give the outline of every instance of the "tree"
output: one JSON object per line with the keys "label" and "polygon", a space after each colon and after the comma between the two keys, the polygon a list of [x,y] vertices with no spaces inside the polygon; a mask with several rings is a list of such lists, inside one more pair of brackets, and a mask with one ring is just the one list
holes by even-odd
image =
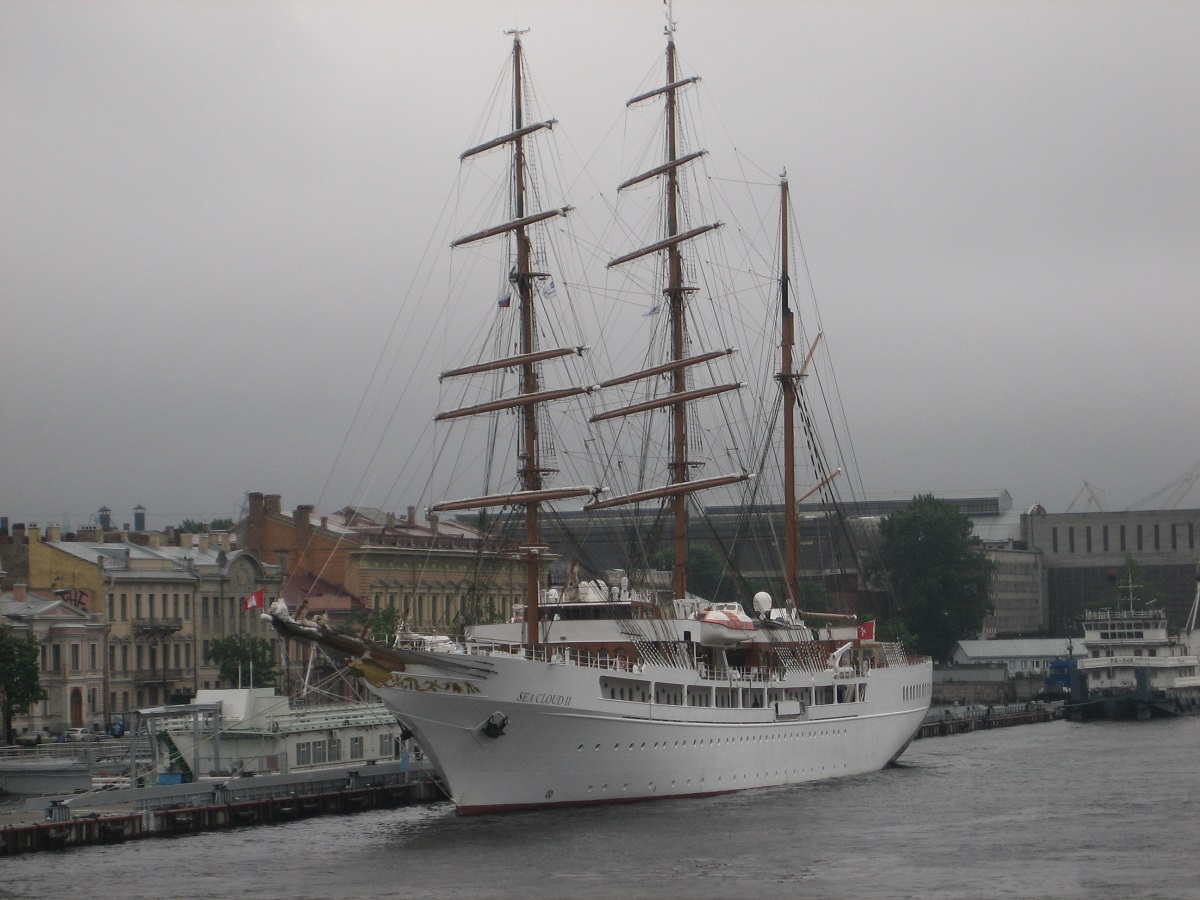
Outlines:
{"label": "tree", "polygon": [[220,666],[219,679],[232,684],[263,687],[272,687],[277,685],[277,674],[274,648],[270,641],[260,637],[241,634],[235,634],[211,642],[207,657],[208,662],[216,663]]}
{"label": "tree", "polygon": [[[720,552],[707,544],[689,543],[687,551],[687,589],[693,593],[710,601],[726,601],[738,599],[734,596],[736,590],[735,585],[727,570],[727,565]],[[669,570],[673,567],[674,561],[673,550],[663,549],[655,553],[651,562],[656,568]]]}
{"label": "tree", "polygon": [[994,564],[985,556],[968,517],[953,504],[928,495],[915,496],[909,505],[881,520],[879,545],[868,557],[866,568],[869,577],[885,579],[893,592],[891,615],[896,621],[888,631],[896,635],[911,634],[911,649],[940,661],[949,661],[956,641],[977,637],[985,617],[993,611],[990,592]]}
{"label": "tree", "polygon": [[21,637],[8,625],[0,623],[0,715],[2,715],[5,740],[10,746],[14,741],[12,722],[13,716],[26,713],[33,704],[45,698],[45,694],[39,683],[39,648],[37,640],[30,634]]}

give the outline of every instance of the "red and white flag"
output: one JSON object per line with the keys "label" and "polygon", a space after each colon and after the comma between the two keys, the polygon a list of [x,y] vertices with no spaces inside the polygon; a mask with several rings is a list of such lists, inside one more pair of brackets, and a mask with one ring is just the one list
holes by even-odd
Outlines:
{"label": "red and white flag", "polygon": [[857,626],[857,636],[858,640],[875,641],[875,621],[871,620]]}
{"label": "red and white flag", "polygon": [[265,600],[265,596],[264,589],[260,589],[246,596],[243,601],[243,610],[259,609],[263,608]]}

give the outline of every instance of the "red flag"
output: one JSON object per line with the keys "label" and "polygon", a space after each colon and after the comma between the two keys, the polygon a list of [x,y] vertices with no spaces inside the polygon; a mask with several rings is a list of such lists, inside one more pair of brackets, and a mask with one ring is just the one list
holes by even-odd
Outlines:
{"label": "red flag", "polygon": [[260,588],[243,599],[243,610],[249,610],[264,607],[265,597],[264,589]]}
{"label": "red flag", "polygon": [[875,641],[875,620],[863,623],[857,626],[857,636],[858,640]]}

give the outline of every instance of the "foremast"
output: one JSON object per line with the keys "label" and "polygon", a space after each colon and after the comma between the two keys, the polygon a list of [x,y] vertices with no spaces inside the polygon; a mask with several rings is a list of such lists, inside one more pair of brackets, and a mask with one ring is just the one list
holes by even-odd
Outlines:
{"label": "foremast", "polygon": [[704,150],[679,156],[678,92],[700,80],[695,76],[679,79],[674,38],[675,23],[668,12],[665,84],[628,100],[627,107],[662,96],[665,103],[664,163],[620,184],[619,190],[656,178],[664,180],[664,236],[654,243],[609,261],[609,269],[657,253],[665,253],[665,285],[662,290],[669,319],[669,363],[603,383],[607,386],[669,373],[672,388],[665,397],[595,415],[592,422],[663,408],[670,410],[669,483],[665,486],[588,504],[591,510],[658,499],[669,499],[673,522],[673,589],[675,598],[686,597],[687,565],[688,495],[696,491],[746,480],[752,476],[742,473],[692,480],[688,448],[688,404],[692,401],[738,389],[740,384],[723,384],[692,390],[687,389],[687,368],[735,352],[731,349],[687,357],[687,297],[698,289],[685,283],[683,244],[722,226],[719,222],[681,230],[680,216],[681,196],[680,173],[683,167],[704,155]]}
{"label": "foremast", "polygon": [[529,229],[544,221],[570,212],[570,207],[530,212],[526,140],[539,131],[554,127],[555,119],[526,124],[524,105],[525,80],[520,29],[505,32],[513,36],[512,61],[512,131],[463,152],[462,160],[507,144],[511,149],[511,220],[459,238],[450,246],[458,247],[497,236],[508,236],[513,243],[514,263],[508,279],[517,297],[519,351],[511,357],[442,372],[441,378],[470,375],[514,367],[520,372],[518,396],[438,413],[437,420],[488,414],[511,408],[519,410],[519,491],[437,503],[429,508],[435,512],[503,506],[522,506],[525,512],[525,533],[522,548],[525,566],[526,641],[532,646],[540,642],[539,611],[541,563],[545,549],[540,536],[540,507],[546,501],[596,495],[597,489],[591,486],[546,489],[544,477],[552,472],[544,467],[539,442],[539,411],[543,403],[590,392],[594,387],[584,386],[542,391],[538,364],[583,351],[583,347],[538,349],[535,301],[536,282],[549,274],[533,271]]}

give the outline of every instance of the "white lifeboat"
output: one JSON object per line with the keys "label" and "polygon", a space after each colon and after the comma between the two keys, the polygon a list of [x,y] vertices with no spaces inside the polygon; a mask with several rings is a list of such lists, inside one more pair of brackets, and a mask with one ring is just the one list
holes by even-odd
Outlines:
{"label": "white lifeboat", "polygon": [[700,641],[702,645],[714,647],[732,647],[750,640],[751,634],[758,627],[737,602],[714,603],[708,608],[695,614],[694,618],[700,622]]}

